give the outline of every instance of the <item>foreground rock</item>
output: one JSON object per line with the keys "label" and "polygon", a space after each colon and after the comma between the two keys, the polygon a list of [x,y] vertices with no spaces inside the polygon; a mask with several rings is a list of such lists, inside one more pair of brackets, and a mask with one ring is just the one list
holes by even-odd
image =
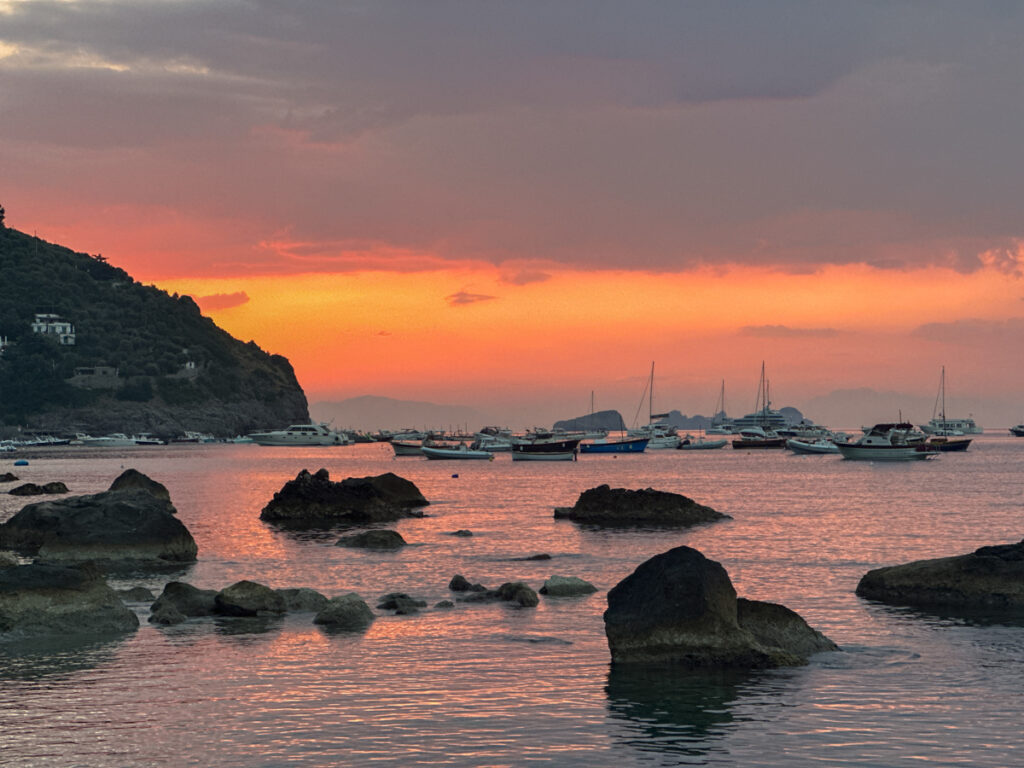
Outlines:
{"label": "foreground rock", "polygon": [[113,491],[121,490],[138,489],[144,490],[156,497],[170,502],[170,494],[165,486],[133,468],[129,468],[115,479],[108,490]]}
{"label": "foreground rock", "polygon": [[474,585],[462,590],[452,590],[467,592],[463,596],[458,598],[460,602],[470,603],[509,602],[522,607],[536,607],[539,603],[539,597],[533,589],[523,582],[506,582],[494,590],[489,590],[479,585]]}
{"label": "foreground rock", "polygon": [[216,612],[216,601],[217,591],[200,589],[188,583],[177,581],[173,581],[166,584],[162,593],[151,606],[152,615],[149,620],[155,623],[177,623],[153,618],[166,616],[173,618],[180,616],[180,622],[190,617],[213,616]]}
{"label": "foreground rock", "polygon": [[354,524],[388,522],[415,514],[410,510],[430,504],[412,483],[391,473],[371,477],[348,478],[340,482],[331,482],[327,469],[320,469],[314,475],[304,469],[292,480],[287,482],[262,511],[260,517],[264,521],[308,524],[329,523],[350,523]]}
{"label": "foreground rock", "polygon": [[730,518],[683,495],[649,489],[633,490],[619,488],[613,489],[606,484],[582,492],[572,508],[555,508],[554,517],[568,519],[581,523],[606,526],[637,525],[672,526],[688,526]]}
{"label": "foreground rock", "polygon": [[314,623],[325,626],[331,629],[349,631],[358,631],[363,630],[370,626],[375,617],[372,611],[364,600],[357,593],[349,593],[342,596],[332,598],[328,603],[314,618]]}
{"label": "foreground rock", "polygon": [[336,546],[352,548],[360,548],[382,550],[396,550],[406,546],[407,542],[398,532],[387,529],[373,529],[341,538],[336,542]]}
{"label": "foreground rock", "polygon": [[613,664],[668,663],[693,668],[766,668],[804,664],[812,653],[838,649],[833,642],[807,625],[801,617],[783,606],[755,601],[739,600],[724,568],[694,549],[683,546],[654,557],[644,563],[609,592],[604,622]]}
{"label": "foreground rock", "polygon": [[982,547],[969,554],[943,558],[916,561],[900,565],[885,567],[869,571],[859,582],[855,592],[861,597],[894,604],[930,607],[995,608],[1013,608],[1024,607],[1024,540],[1018,543]]}
{"label": "foreground rock", "polygon": [[288,611],[309,612],[317,612],[323,609],[328,603],[328,598],[321,593],[310,588],[285,588],[275,590],[284,599]]}
{"label": "foreground rock", "polygon": [[9,472],[4,473],[0,474],[0,483],[14,482],[20,479],[17,476]]}
{"label": "foreground rock", "polygon": [[40,485],[33,483],[27,483],[13,488],[8,491],[9,495],[24,496],[68,493],[68,489],[63,482],[56,481]]}
{"label": "foreground rock", "polygon": [[134,630],[139,624],[137,616],[128,609],[95,568],[88,566],[80,568],[45,564],[33,564],[0,569],[0,638],[7,640],[53,635],[104,634],[122,633]]}
{"label": "foreground rock", "polygon": [[175,516],[175,509],[169,502],[141,489],[126,489],[29,504],[0,527],[0,546],[50,562],[72,562],[95,561],[108,565],[164,565],[191,562],[196,559],[197,546],[189,531]]}

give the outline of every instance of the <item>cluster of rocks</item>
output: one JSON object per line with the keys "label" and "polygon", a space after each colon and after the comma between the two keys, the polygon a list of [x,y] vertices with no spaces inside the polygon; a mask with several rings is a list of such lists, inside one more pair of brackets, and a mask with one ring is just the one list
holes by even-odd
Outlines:
{"label": "cluster of rocks", "polygon": [[414,484],[392,473],[360,478],[348,478],[339,482],[330,481],[328,470],[322,468],[313,474],[304,468],[295,479],[286,483],[263,509],[259,518],[265,521],[289,524],[311,525],[326,524],[362,524],[388,522],[411,516],[423,516],[416,510],[430,504]]}
{"label": "cluster of rocks", "polygon": [[602,485],[582,492],[573,507],[557,507],[554,511],[554,517],[567,519],[580,523],[603,526],[636,526],[640,525],[664,527],[689,526],[732,518],[683,495],[650,489],[630,490]]}
{"label": "cluster of rocks", "polygon": [[8,492],[10,495],[25,496],[68,493],[68,489],[63,482],[55,481],[40,485],[35,483],[27,483],[11,488]]}
{"label": "cluster of rocks", "polygon": [[188,563],[196,560],[198,548],[190,532],[177,517],[166,488],[135,470],[126,470],[105,492],[29,504],[0,526],[0,547],[46,562],[67,564],[93,562],[109,568],[128,564],[149,566]]}

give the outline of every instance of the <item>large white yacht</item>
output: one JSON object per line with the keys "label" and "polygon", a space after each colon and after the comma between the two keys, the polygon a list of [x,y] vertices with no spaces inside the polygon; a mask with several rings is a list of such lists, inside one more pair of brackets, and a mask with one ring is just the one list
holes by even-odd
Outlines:
{"label": "large white yacht", "polygon": [[321,446],[348,445],[354,442],[347,434],[329,429],[325,424],[306,424],[304,425],[291,425],[284,429],[250,433],[249,437],[257,444],[267,446]]}

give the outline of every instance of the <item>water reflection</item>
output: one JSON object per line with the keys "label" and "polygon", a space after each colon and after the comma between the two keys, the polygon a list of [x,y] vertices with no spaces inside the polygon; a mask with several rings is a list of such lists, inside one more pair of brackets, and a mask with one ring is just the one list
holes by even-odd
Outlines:
{"label": "water reflection", "polygon": [[725,751],[720,743],[729,732],[736,717],[734,710],[739,699],[753,693],[772,693],[778,679],[767,673],[739,671],[704,672],[675,667],[635,665],[613,665],[610,669],[606,689],[609,714],[613,723],[622,727],[617,736],[626,746],[644,753],[670,754],[676,757],[701,757],[713,752]]}
{"label": "water reflection", "polygon": [[868,610],[877,617],[920,622],[932,628],[944,628],[953,626],[982,627],[1004,626],[1011,627],[1024,627],[1024,607],[964,606],[900,606],[865,600]]}
{"label": "water reflection", "polygon": [[99,636],[87,635],[53,638],[41,638],[0,644],[0,680],[34,680],[55,675],[68,676],[107,664],[114,660],[121,645],[136,633],[132,630],[123,634]]}

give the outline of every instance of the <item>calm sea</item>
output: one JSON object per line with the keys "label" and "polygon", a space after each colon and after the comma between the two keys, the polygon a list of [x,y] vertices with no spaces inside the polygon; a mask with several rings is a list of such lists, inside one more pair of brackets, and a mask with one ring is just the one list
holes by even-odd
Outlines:
{"label": "calm sea", "polygon": [[[404,591],[436,604],[456,572],[490,587],[521,579],[537,588],[552,574],[579,576],[599,586],[597,594],[577,599],[544,599],[535,610],[492,604],[378,618],[364,634],[331,634],[313,625],[311,613],[274,620],[196,620],[166,629],[147,624],[148,605],[136,605],[142,628],[123,639],[0,651],[0,764],[7,766],[691,766],[1011,766],[1024,764],[1024,622],[936,615],[864,602],[853,594],[859,577],[876,566],[959,553],[1024,537],[1024,439],[992,435],[977,439],[968,452],[926,462],[886,465],[772,451],[659,451],[636,456],[583,456],[577,463],[443,462],[394,457],[386,444],[318,449],[209,445],[117,450],[78,449],[37,456],[16,472],[26,481],[64,480],[74,494],[102,491],[123,468],[134,467],[163,482],[200,549],[197,564],[179,574],[119,578],[113,587],[147,586],[157,594],[171,577],[216,590],[244,578],[276,587],[311,587],[330,595],[356,590],[372,604],[387,592]],[[843,652],[819,655],[806,667],[751,675],[650,675],[612,672],[601,620],[607,591],[645,559],[684,543],[723,563],[741,596],[787,604],[839,644]],[[414,482],[432,502],[427,516],[394,525],[411,545],[395,554],[335,548],[338,533],[285,533],[259,521],[260,508],[299,470],[322,467],[336,479],[393,471]],[[582,490],[601,484],[681,492],[732,516],[733,520],[683,531],[595,530],[552,519],[552,507],[572,504]],[[8,517],[26,501],[0,493],[0,520]],[[468,539],[449,535],[459,528],[474,532]],[[544,552],[551,560],[520,560]]]}

